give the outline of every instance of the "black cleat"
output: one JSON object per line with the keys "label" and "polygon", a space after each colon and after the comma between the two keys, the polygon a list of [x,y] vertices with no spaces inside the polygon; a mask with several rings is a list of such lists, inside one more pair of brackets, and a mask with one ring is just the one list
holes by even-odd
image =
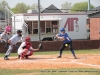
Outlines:
{"label": "black cleat", "polygon": [[61,58],[61,56],[56,57],[59,58]]}
{"label": "black cleat", "polygon": [[75,59],[77,59],[76,55],[74,58]]}
{"label": "black cleat", "polygon": [[6,56],[5,55],[4,60],[8,60],[10,59]]}
{"label": "black cleat", "polygon": [[20,55],[18,55],[18,59],[20,59]]}

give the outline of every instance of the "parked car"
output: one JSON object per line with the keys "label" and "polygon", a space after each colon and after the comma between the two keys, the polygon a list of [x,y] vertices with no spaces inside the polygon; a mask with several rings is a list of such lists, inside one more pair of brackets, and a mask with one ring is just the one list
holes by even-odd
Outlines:
{"label": "parked car", "polygon": [[41,40],[44,41],[54,41],[54,37],[45,37]]}

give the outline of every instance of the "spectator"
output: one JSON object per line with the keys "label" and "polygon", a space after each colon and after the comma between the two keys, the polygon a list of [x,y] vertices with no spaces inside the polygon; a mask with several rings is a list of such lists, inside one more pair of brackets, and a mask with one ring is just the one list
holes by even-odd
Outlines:
{"label": "spectator", "polygon": [[5,29],[9,36],[10,33],[11,35],[12,28],[8,23]]}
{"label": "spectator", "polygon": [[5,30],[1,35],[0,39],[3,43],[3,41],[6,42],[7,42],[7,41],[9,38],[9,36]]}
{"label": "spectator", "polygon": [[8,42],[9,36],[5,30],[1,35],[0,40],[2,42],[6,42],[6,44],[5,48],[8,48]]}
{"label": "spectator", "polygon": [[2,34],[3,30],[4,29],[0,28],[0,34]]}

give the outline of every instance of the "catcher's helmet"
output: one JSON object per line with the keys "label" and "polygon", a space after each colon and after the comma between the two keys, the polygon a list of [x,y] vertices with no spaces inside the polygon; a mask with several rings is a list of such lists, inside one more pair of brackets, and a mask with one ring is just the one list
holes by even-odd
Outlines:
{"label": "catcher's helmet", "polygon": [[61,28],[60,30],[61,32],[66,30],[64,29],[66,28]]}
{"label": "catcher's helmet", "polygon": [[30,36],[27,36],[25,39],[25,41],[30,40],[31,40]]}

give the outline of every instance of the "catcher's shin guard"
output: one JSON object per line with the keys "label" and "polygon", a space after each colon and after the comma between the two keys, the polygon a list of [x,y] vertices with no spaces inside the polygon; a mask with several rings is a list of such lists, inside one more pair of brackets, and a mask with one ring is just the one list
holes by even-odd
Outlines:
{"label": "catcher's shin guard", "polygon": [[32,50],[29,55],[29,56],[33,55],[33,54]]}
{"label": "catcher's shin guard", "polygon": [[20,55],[20,59],[24,59],[25,55],[25,53],[23,53]]}
{"label": "catcher's shin guard", "polygon": [[33,55],[33,54],[32,50],[29,55],[27,55],[24,56],[27,60],[29,56]]}
{"label": "catcher's shin guard", "polygon": [[24,59],[25,56],[28,51],[28,49],[24,49],[23,53],[20,55],[20,59]]}

